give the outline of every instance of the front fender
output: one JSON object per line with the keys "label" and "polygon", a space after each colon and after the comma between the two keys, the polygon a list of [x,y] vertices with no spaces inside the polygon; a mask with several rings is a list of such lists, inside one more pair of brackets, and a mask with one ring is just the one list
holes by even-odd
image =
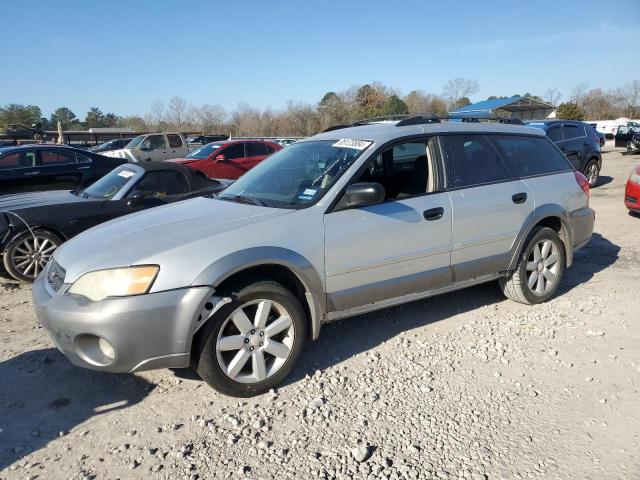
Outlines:
{"label": "front fender", "polygon": [[323,283],[319,274],[313,265],[303,256],[298,253],[288,249],[274,246],[270,247],[255,247],[239,251],[221,258],[208,266],[200,273],[192,284],[193,286],[210,285],[215,288],[231,276],[241,271],[258,266],[278,265],[288,268],[300,281],[304,287],[306,297],[311,315],[311,327],[313,340],[318,337],[321,323],[326,314],[326,299],[324,293]]}

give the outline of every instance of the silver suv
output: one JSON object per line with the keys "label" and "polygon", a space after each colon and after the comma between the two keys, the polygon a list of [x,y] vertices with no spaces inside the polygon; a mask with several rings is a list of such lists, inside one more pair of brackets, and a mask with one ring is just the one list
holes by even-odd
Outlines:
{"label": "silver suv", "polygon": [[539,128],[487,123],[442,122],[419,117],[332,130],[295,143],[265,160],[216,197],[201,197],[133,214],[93,228],[64,244],[32,287],[36,313],[58,348],[76,365],[109,372],[132,372],[156,368],[192,366],[210,386],[228,395],[253,396],[274,387],[289,374],[309,339],[317,339],[323,323],[495,280],[508,298],[531,305],[549,300],[558,290],[565,268],[571,265],[575,251],[590,241],[595,213],[588,206],[588,183]]}

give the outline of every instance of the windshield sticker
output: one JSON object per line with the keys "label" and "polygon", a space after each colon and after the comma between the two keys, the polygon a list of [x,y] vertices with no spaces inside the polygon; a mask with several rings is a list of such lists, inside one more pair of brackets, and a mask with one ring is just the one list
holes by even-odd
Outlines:
{"label": "windshield sticker", "polygon": [[304,195],[300,195],[299,194],[298,199],[303,200],[312,200],[313,197],[312,196]]}
{"label": "windshield sticker", "polygon": [[124,170],[120,172],[119,171],[118,176],[129,179],[135,175],[135,172],[127,170]]}
{"label": "windshield sticker", "polygon": [[307,196],[312,196],[316,194],[317,190],[316,189],[306,188],[302,194],[302,195]]}
{"label": "windshield sticker", "polygon": [[370,141],[350,139],[342,139],[332,145],[333,147],[350,148],[358,150],[363,150],[370,146],[373,143]]}

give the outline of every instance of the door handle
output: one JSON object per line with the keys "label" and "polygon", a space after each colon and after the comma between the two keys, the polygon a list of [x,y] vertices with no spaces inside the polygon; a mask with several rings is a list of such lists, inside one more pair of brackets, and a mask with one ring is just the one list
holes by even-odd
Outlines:
{"label": "door handle", "polygon": [[84,166],[82,167],[78,167],[78,170],[84,170],[92,168],[89,166]]}
{"label": "door handle", "polygon": [[521,204],[525,202],[527,198],[527,194],[524,192],[520,193],[518,193],[513,195],[512,198],[513,203],[517,204]]}
{"label": "door handle", "polygon": [[25,176],[32,176],[37,175],[41,172],[38,171],[34,171],[36,172],[28,172],[23,175]]}
{"label": "door handle", "polygon": [[424,211],[423,214],[424,219],[428,221],[433,221],[438,220],[442,218],[444,213],[444,209],[441,207],[436,207],[438,208],[429,209]]}

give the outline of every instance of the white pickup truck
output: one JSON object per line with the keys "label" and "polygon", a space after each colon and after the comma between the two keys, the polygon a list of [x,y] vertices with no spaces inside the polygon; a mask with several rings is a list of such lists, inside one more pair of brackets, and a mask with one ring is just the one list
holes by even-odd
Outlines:
{"label": "white pickup truck", "polygon": [[179,133],[151,133],[138,136],[132,139],[126,147],[122,149],[104,152],[103,155],[113,157],[126,159],[130,162],[163,161],[175,158],[183,158],[188,154],[189,150],[187,142],[183,134]]}

